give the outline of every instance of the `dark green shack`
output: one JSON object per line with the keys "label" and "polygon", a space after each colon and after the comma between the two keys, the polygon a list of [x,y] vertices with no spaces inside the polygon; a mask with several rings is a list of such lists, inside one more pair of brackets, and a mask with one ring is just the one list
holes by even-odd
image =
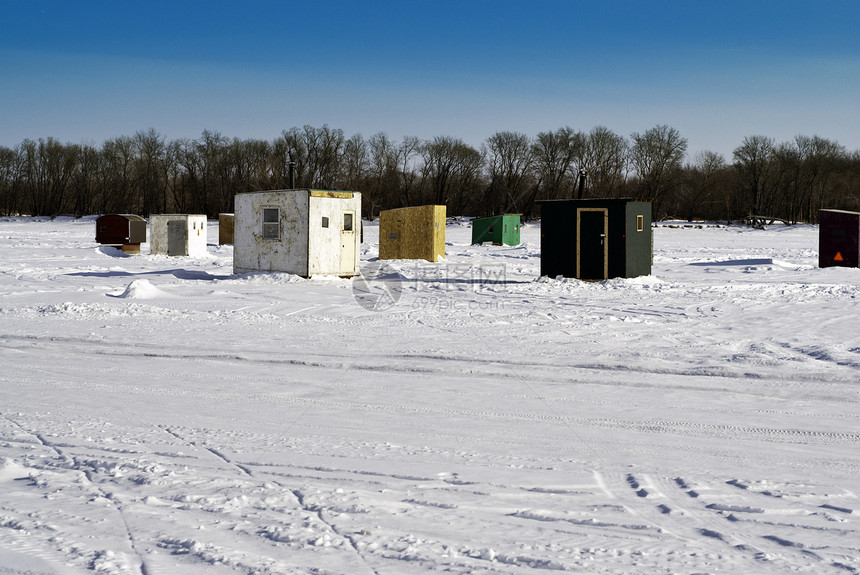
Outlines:
{"label": "dark green shack", "polygon": [[480,244],[489,241],[497,245],[506,245],[515,246],[520,244],[520,233],[521,221],[520,214],[506,214],[481,218],[472,219],[472,244]]}
{"label": "dark green shack", "polygon": [[651,202],[635,202],[629,198],[611,199],[545,200],[537,202],[541,210],[541,275],[552,277],[560,276],[588,280],[600,280],[619,277],[628,278],[651,274],[652,259]]}

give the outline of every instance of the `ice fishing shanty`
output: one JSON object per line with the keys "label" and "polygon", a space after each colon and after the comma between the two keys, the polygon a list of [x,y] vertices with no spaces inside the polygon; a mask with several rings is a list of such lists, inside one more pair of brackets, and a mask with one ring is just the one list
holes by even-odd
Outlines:
{"label": "ice fishing shanty", "polygon": [[150,255],[156,255],[200,257],[207,255],[206,216],[199,214],[160,214],[150,216]]}
{"label": "ice fishing shanty", "polygon": [[106,214],[96,218],[96,234],[95,241],[105,245],[113,245],[119,247],[124,253],[135,254],[140,254],[140,244],[147,241],[147,222],[143,217],[131,214]]}
{"label": "ice fishing shanty", "polygon": [[381,211],[379,215],[379,259],[422,259],[432,262],[436,262],[445,257],[445,247],[446,205],[426,205],[394,209]]}
{"label": "ice fishing shanty", "polygon": [[257,271],[284,272],[306,277],[317,275],[354,276],[359,274],[361,205],[361,196],[359,192],[299,189],[239,193],[234,196],[234,234],[233,241],[234,273]]}
{"label": "ice fishing shanty", "polygon": [[515,246],[520,244],[520,234],[521,218],[520,214],[505,214],[474,219],[472,219],[472,244],[481,244],[485,242],[491,242],[496,245],[506,245]]}
{"label": "ice fishing shanty", "polygon": [[219,223],[219,245],[228,244],[233,244],[234,228],[234,213],[219,213],[218,219]]}
{"label": "ice fishing shanty", "polygon": [[588,280],[600,280],[619,277],[628,278],[651,274],[652,257],[651,203],[634,201],[628,198],[611,199],[544,200],[537,202],[541,210],[541,275],[552,277],[560,276]]}
{"label": "ice fishing shanty", "polygon": [[860,267],[860,213],[840,210],[826,209],[819,211],[819,268],[838,266],[855,268]]}

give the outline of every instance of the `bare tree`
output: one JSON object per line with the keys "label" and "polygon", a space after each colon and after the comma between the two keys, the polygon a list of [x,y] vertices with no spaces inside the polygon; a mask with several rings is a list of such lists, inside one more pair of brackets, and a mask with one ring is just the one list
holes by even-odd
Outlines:
{"label": "bare tree", "polygon": [[530,186],[533,161],[531,140],[524,134],[513,132],[497,132],[486,140],[488,151],[488,174],[490,182],[485,201],[488,214],[499,214],[512,211],[522,212],[534,199],[536,190]]}
{"label": "bare tree", "polygon": [[140,198],[139,202],[143,213],[163,213],[165,204],[164,169],[164,164],[166,144],[163,136],[157,132],[153,127],[148,130],[137,132],[133,139],[135,150],[135,184]]}
{"label": "bare tree", "polygon": [[6,216],[19,214],[22,210],[21,201],[23,174],[23,156],[15,149],[0,146],[0,213]]}
{"label": "bare tree", "polygon": [[466,144],[457,148],[458,162],[455,164],[451,189],[447,199],[447,204],[452,215],[460,215],[468,213],[475,213],[479,206],[480,193],[484,186],[482,174],[485,163],[485,156],[478,150]]}
{"label": "bare tree", "polygon": [[197,153],[197,159],[200,176],[192,204],[193,210],[210,215],[216,214],[220,210],[226,196],[224,189],[228,179],[224,167],[226,162],[225,158],[228,139],[216,131],[207,130],[203,131],[201,137],[194,142]]}
{"label": "bare tree", "polygon": [[295,183],[297,187],[311,187],[313,178],[312,170],[309,166],[309,153],[306,135],[310,132],[316,132],[311,126],[305,126],[304,132],[295,126],[282,132],[283,148],[279,146],[280,142],[276,143],[276,149],[284,154],[279,159],[279,167],[284,171],[283,175],[284,187],[288,187],[286,182],[289,182],[288,167],[291,161],[295,172]]}
{"label": "bare tree", "polygon": [[360,134],[355,134],[346,140],[344,145],[341,166],[341,174],[339,178],[341,188],[347,190],[359,190],[363,188],[366,180],[369,162],[369,151],[368,144]]}
{"label": "bare tree", "polygon": [[116,138],[107,140],[102,147],[102,155],[104,167],[102,188],[104,192],[102,200],[102,213],[116,212],[123,213],[140,213],[140,207],[132,196],[133,186],[133,179],[134,147],[133,140],[127,136],[121,136]]}
{"label": "bare tree", "polygon": [[636,133],[631,134],[630,162],[638,178],[638,199],[652,201],[654,215],[660,218],[662,204],[666,195],[670,193],[677,184],[682,161],[686,153],[687,141],[677,130],[666,125],[659,125],[642,134]]}
{"label": "bare tree", "polygon": [[772,194],[774,187],[774,179],[772,175],[772,162],[774,150],[774,139],[765,136],[755,135],[744,138],[742,144],[733,151],[734,165],[737,172],[742,193],[745,195],[747,208],[751,214],[762,215],[770,208],[772,201]]}
{"label": "bare tree", "polygon": [[370,137],[368,141],[369,157],[367,184],[367,189],[363,197],[363,201],[366,205],[365,215],[372,217],[382,209],[393,207],[391,199],[396,196],[399,182],[398,169],[398,151],[393,141],[385,133],[381,132]]}
{"label": "bare tree", "polygon": [[628,140],[599,125],[586,134],[567,127],[539,133],[535,139],[519,133],[497,132],[478,150],[451,136],[424,141],[407,136],[398,144],[380,132],[366,141],[358,134],[346,138],[341,130],[324,127],[291,128],[273,141],[229,139],[208,129],[196,140],[167,140],[152,128],[105,141],[100,148],[85,144],[63,144],[53,139],[24,141],[14,149],[0,147],[0,214],[25,213],[43,215],[121,212],[142,214],[167,211],[214,213],[231,209],[234,195],[242,191],[285,188],[289,183],[289,162],[295,161],[299,187],[362,190],[367,215],[375,215],[381,209],[425,203],[444,203],[451,214],[484,215],[517,210],[527,216],[535,198],[559,198],[576,196],[576,170],[588,172],[588,197],[617,197],[635,188],[635,197],[653,200],[658,218],[671,213],[688,218],[724,216],[728,220],[749,214],[770,215],[792,221],[816,221],[821,207],[860,210],[860,152],[849,153],[837,142],[816,136],[800,136],[778,145],[766,136],[749,136],[734,150],[732,167],[714,152],[705,152],[683,167],[680,163],[686,151],[686,140],[669,126],[657,126]]}
{"label": "bare tree", "polygon": [[246,191],[256,191],[272,189],[275,187],[271,161],[273,153],[273,146],[269,141],[253,139],[242,141],[242,148],[248,172],[248,177],[241,189],[236,190],[237,192]]}
{"label": "bare tree", "polygon": [[184,144],[184,140],[174,140],[166,144],[165,151],[165,171],[166,175],[165,186],[165,192],[168,196],[165,200],[165,212],[170,211],[180,213],[187,213],[186,206],[187,198],[183,191],[184,177],[185,173],[180,160]]}
{"label": "bare tree", "polygon": [[416,167],[416,161],[421,158],[421,152],[423,144],[419,138],[414,136],[404,136],[397,148],[397,169],[399,182],[398,184],[397,193],[402,199],[402,205],[407,206],[411,205],[412,198],[415,194],[415,190],[419,176],[419,171]]}
{"label": "bare tree", "polygon": [[701,214],[700,210],[705,203],[715,201],[717,192],[726,185],[726,171],[727,165],[723,156],[716,152],[706,150],[696,154],[694,162],[685,166],[683,172],[683,176],[677,199],[679,214],[691,221]]}
{"label": "bare tree", "polygon": [[558,199],[571,196],[571,179],[570,174],[574,157],[574,147],[571,142],[574,137],[573,129],[565,127],[552,132],[540,132],[536,137],[531,150],[537,182],[538,196],[543,199]]}
{"label": "bare tree", "polygon": [[77,166],[71,178],[72,200],[74,204],[73,213],[77,216],[92,214],[96,207],[96,201],[101,194],[97,188],[99,180],[98,176],[103,167],[101,154],[93,145],[80,145]]}
{"label": "bare tree", "polygon": [[77,164],[79,147],[72,145],[67,146],[52,138],[40,139],[36,142],[26,139],[21,146],[24,156],[23,173],[25,186],[28,192],[31,214],[36,215],[46,215],[55,216],[67,210],[67,196],[70,181]]}
{"label": "bare tree", "polygon": [[811,222],[818,222],[818,211],[824,207],[827,198],[836,195],[839,168],[841,163],[841,159],[847,156],[845,148],[834,141],[816,136],[809,137],[798,136],[795,140],[803,160],[801,173],[802,191],[797,207],[797,212],[795,219],[803,218]]}
{"label": "bare tree", "polygon": [[424,142],[420,149],[423,162],[421,169],[422,185],[427,201],[438,205],[447,204],[453,197],[458,204],[467,204],[472,200],[473,186],[479,177],[479,170],[483,163],[481,154],[462,140],[450,137],[436,137],[432,141]]}
{"label": "bare tree", "polygon": [[628,158],[629,145],[626,139],[603,126],[595,126],[586,136],[580,136],[580,141],[573,147],[577,150],[576,159],[580,169],[584,169],[588,176],[588,191],[590,196],[602,198],[616,197],[623,188]]}

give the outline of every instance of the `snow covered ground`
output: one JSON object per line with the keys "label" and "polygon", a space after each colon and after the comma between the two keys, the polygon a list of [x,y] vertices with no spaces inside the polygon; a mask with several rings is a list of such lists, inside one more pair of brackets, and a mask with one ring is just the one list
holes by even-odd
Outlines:
{"label": "snow covered ground", "polygon": [[[519,247],[471,246],[467,223],[448,225],[447,263],[391,262],[382,280],[303,279],[285,274],[232,274],[232,247],[215,245],[217,222],[210,222],[208,257],[192,258],[126,254],[94,243],[95,220],[0,218],[0,574],[317,574],[530,573],[859,573],[860,552],[860,269],[817,268],[817,227],[803,225],[755,230],[739,227],[657,227],[652,276],[596,282],[539,278],[539,225],[525,225]],[[375,265],[379,229],[367,223],[362,258],[368,270]],[[394,305],[368,312],[354,294],[400,296]]]}

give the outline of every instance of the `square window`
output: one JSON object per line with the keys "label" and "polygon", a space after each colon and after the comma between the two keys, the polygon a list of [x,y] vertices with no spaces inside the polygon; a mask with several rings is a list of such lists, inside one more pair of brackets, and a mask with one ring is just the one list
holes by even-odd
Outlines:
{"label": "square window", "polygon": [[324,228],[328,228],[329,226],[329,218],[324,216],[322,218],[321,226]]}
{"label": "square window", "polygon": [[344,213],[344,222],[343,231],[353,231],[353,213]]}
{"label": "square window", "polygon": [[644,231],[644,215],[637,215],[636,225],[637,227],[637,232],[641,232]]}

